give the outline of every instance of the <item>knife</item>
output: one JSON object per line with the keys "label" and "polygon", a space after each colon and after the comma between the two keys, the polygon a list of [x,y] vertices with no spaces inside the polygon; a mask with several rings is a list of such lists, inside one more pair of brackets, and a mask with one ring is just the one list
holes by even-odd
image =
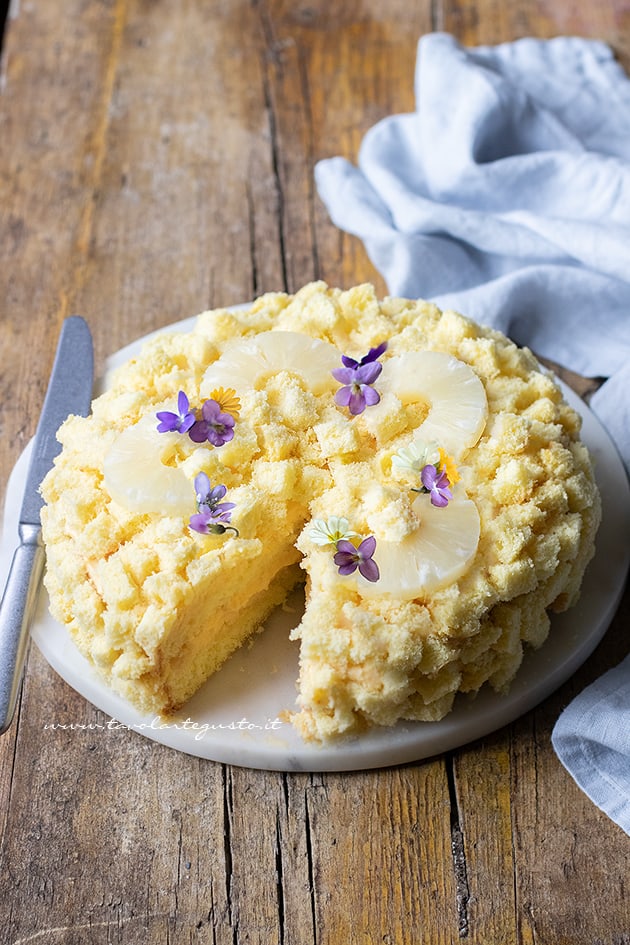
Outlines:
{"label": "knife", "polygon": [[11,725],[19,690],[28,641],[28,633],[38,596],[39,586],[44,566],[45,554],[41,536],[41,510],[44,503],[39,490],[43,479],[52,466],[61,446],[56,437],[57,430],[70,414],[85,416],[89,413],[93,386],[93,346],[89,327],[82,317],[72,316],[64,320],[49,384],[34,440],[18,525],[19,544],[15,550],[0,607],[0,735]]}

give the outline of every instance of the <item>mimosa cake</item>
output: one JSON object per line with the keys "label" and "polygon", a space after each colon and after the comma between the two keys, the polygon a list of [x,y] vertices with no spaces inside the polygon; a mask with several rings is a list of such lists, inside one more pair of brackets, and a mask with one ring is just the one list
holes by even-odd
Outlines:
{"label": "mimosa cake", "polygon": [[552,378],[529,351],[451,311],[420,301],[378,297],[370,284],[339,291],[319,281],[292,295],[267,293],[247,308],[202,313],[191,332],[164,332],[146,342],[139,356],[117,370],[88,418],[70,417],[58,432],[63,449],[43,485],[43,521],[50,609],[110,687],[144,712],[170,713],[180,709],[226,658],[253,635],[298,582],[306,580],[306,611],[291,635],[301,643],[296,707],[286,707],[303,739],[320,741],[400,720],[438,720],[450,710],[457,692],[474,693],[485,683],[503,692],[519,669],[525,645],[540,646],[549,632],[549,611],[561,611],[576,603],[600,519],[600,503],[588,452],[580,439],[580,420]]}

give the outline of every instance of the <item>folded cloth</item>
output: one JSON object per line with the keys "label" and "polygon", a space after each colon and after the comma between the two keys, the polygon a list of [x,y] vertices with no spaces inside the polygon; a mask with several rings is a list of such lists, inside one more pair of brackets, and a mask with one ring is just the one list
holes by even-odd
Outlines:
{"label": "folded cloth", "polygon": [[614,821],[630,835],[630,655],[618,666],[611,670],[577,696],[559,718],[552,733],[552,742],[557,753],[580,787]]}
{"label": "folded cloth", "polygon": [[[363,240],[369,255],[393,295],[431,299],[443,308],[454,308],[532,348],[537,353],[587,376],[608,378],[591,400],[591,407],[609,431],[630,473],[630,83],[605,43],[569,37],[546,40],[524,39],[494,47],[463,48],[452,36],[436,32],[420,39],[415,81],[416,112],[386,118],[369,131],[361,145],[357,168],[339,156],[319,162],[315,168],[316,185],[334,223]],[[554,732],[554,745],[562,761],[587,794],[630,834],[630,658],[583,693],[565,710]]]}
{"label": "folded cloth", "polygon": [[[524,39],[494,47],[463,48],[449,35],[437,33],[421,38],[416,71],[416,112],[384,119],[368,132],[360,148],[358,169],[339,156],[317,163],[315,174],[318,191],[336,225],[362,239],[373,263],[384,277],[391,295],[427,298],[498,329],[534,351],[587,376],[610,377],[630,363],[630,83],[605,43],[568,37],[546,40]],[[611,395],[604,384],[590,405],[613,435],[630,472],[630,424],[620,422],[618,394]],[[616,384],[622,394],[627,418],[630,387]]]}

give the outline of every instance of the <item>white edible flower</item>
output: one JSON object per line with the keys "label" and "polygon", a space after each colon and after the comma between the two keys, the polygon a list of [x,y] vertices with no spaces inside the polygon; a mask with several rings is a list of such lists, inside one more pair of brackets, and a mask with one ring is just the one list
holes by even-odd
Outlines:
{"label": "white edible flower", "polygon": [[320,546],[331,545],[335,545],[340,540],[352,537],[359,537],[357,533],[349,529],[349,523],[347,519],[343,517],[331,516],[327,521],[320,519],[314,519],[309,532],[309,536],[312,542]]}
{"label": "white edible flower", "polygon": [[408,469],[419,474],[426,465],[433,465],[437,467],[440,461],[440,453],[437,443],[419,440],[412,443],[407,447],[400,448],[392,458],[392,465],[402,469]]}

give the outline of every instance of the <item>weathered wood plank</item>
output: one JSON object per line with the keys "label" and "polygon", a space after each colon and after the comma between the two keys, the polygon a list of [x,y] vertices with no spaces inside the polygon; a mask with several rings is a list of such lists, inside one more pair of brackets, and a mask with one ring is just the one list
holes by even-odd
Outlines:
{"label": "weathered wood plank", "polygon": [[396,945],[428,939],[436,945],[455,941],[457,937],[457,894],[450,847],[450,807],[448,786],[443,762],[427,763],[397,769],[344,775],[313,776],[313,790],[309,796],[309,823],[312,837],[314,884],[318,942],[385,942]]}
{"label": "weathered wood plank", "polygon": [[283,289],[277,214],[278,196],[273,170],[268,106],[265,101],[261,63],[262,54],[256,11],[248,2],[221,7],[211,3],[179,5],[177,18],[168,5],[128,5],[122,35],[119,68],[113,90],[102,170],[98,183],[98,212],[94,218],[82,287],[74,304],[90,314],[98,329],[107,326],[108,336],[122,342],[211,306],[249,300],[259,289]]}
{"label": "weathered wood plank", "polygon": [[548,38],[560,35],[584,36],[603,40],[611,44],[620,55],[627,46],[627,32],[624,28],[624,6],[616,0],[606,4],[567,4],[550,0],[524,0],[517,5],[496,0],[484,0],[470,4],[462,0],[441,0],[437,17],[437,28],[453,33],[466,45],[495,44],[529,36]]}
{"label": "weathered wood plank", "polygon": [[[0,454],[0,491],[2,504],[10,470],[35,429],[50,370],[71,273],[70,265],[84,220],[90,155],[85,149],[85,115],[97,116],[102,113],[102,91],[111,44],[104,40],[112,34],[114,15],[107,5],[91,5],[80,14],[81,3],[67,3],[64,10],[74,29],[59,30],[63,17],[50,5],[36,10],[15,4],[8,22],[0,69],[0,296],[3,300],[0,316],[0,390],[3,402],[0,420],[3,448]],[[14,731],[0,739],[0,763],[3,771],[12,771]],[[0,806],[7,811],[10,785],[4,777],[0,780]]]}
{"label": "weathered wood plank", "polygon": [[[104,5],[88,6],[68,3],[64,12],[75,24],[74,30],[59,30],[63,17],[51,7],[36,11],[14,4],[7,30],[0,69],[0,292],[3,302],[0,330],[0,353],[3,407],[0,422],[5,447],[0,458],[2,501],[9,471],[34,431],[48,378],[61,320],[67,312],[68,287],[74,280],[71,261],[79,248],[92,211],[90,187],[95,145],[108,103],[109,63],[116,47],[117,9]],[[12,732],[0,744],[0,766],[12,765]],[[3,779],[0,789],[3,810],[7,809],[13,790]],[[93,119],[86,127],[85,114]]]}
{"label": "weathered wood plank", "polygon": [[[630,871],[630,849],[627,836],[588,800],[561,766],[550,744],[552,728],[561,711],[578,692],[629,653],[627,630],[630,613],[630,598],[627,594],[605,638],[582,669],[563,687],[538,708],[513,726],[512,758],[515,877],[523,942],[545,941],[554,934],[558,942],[595,941],[625,945],[630,939],[630,893],[626,882]],[[611,904],[612,908],[602,908],[602,903]]]}
{"label": "weathered wood plank", "polygon": [[[309,77],[310,103],[313,131],[313,160],[342,155],[355,164],[360,144],[366,132],[379,120],[393,113],[412,111],[415,105],[413,86],[417,39],[432,28],[431,3],[406,4],[398,2],[387,5],[370,3],[332,5],[328,16],[321,14],[315,20],[305,53]],[[373,282],[381,294],[386,292],[385,283],[369,261],[361,242],[333,228],[323,204],[316,198],[314,211],[315,239],[321,277],[331,284],[346,287],[364,281]]]}
{"label": "weathered wood plank", "polygon": [[516,866],[513,855],[511,762],[509,733],[503,732],[483,740],[483,745],[460,750],[453,759],[454,781],[457,802],[459,835],[457,839],[467,880],[467,902],[462,904],[460,919],[460,936],[472,944],[489,945],[517,941],[517,906],[513,879]]}

